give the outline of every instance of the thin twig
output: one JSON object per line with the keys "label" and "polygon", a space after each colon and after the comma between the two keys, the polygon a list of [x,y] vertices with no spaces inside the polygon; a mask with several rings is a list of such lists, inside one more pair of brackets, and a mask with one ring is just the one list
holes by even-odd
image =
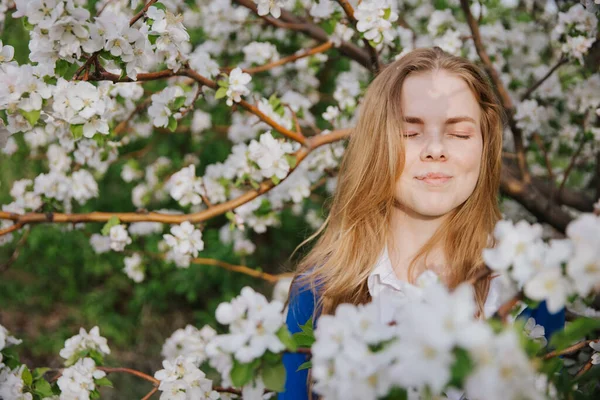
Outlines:
{"label": "thin twig", "polygon": [[[371,71],[375,74],[379,73],[381,69],[381,63],[377,51],[366,38],[363,38],[363,41],[368,51],[370,56],[371,66]],[[350,21],[356,29],[357,20],[354,15],[354,10],[352,6],[348,0],[337,0],[340,5],[343,9],[347,16]]]}
{"label": "thin twig", "polygon": [[19,241],[15,247],[15,249],[12,254],[9,258],[5,263],[0,265],[0,272],[4,272],[5,271],[17,260],[20,253],[20,251],[26,243],[26,241],[30,233],[30,231],[26,231],[22,236]]}
{"label": "thin twig", "polygon": [[552,351],[544,355],[543,358],[545,360],[558,356],[569,354],[570,354],[588,346],[589,346],[590,343],[596,342],[596,343],[600,341],[600,339],[594,339],[590,340],[586,340],[578,343],[560,351]]}
{"label": "thin twig", "polygon": [[465,15],[468,24],[472,33],[474,45],[479,56],[484,65],[484,67],[495,86],[498,94],[509,117],[509,125],[513,134],[514,142],[518,160],[519,169],[525,183],[529,183],[531,179],[527,165],[523,140],[523,135],[522,130],[518,128],[514,120],[514,105],[510,96],[507,90],[484,47],[477,21],[474,18],[470,10],[470,5],[468,0],[460,0],[461,6]]}
{"label": "thin twig", "polygon": [[151,376],[140,371],[134,370],[129,368],[119,367],[114,368],[112,367],[97,367],[97,369],[101,370],[107,373],[121,372],[129,374],[136,376],[153,383],[153,384],[157,385],[161,384],[159,380]]}
{"label": "thin twig", "polygon": [[147,400],[151,398],[153,394],[154,395],[158,390],[158,387],[154,387],[148,394],[144,396],[141,400]]}
{"label": "thin twig", "polygon": [[236,265],[230,264],[226,262],[214,259],[208,258],[192,258],[191,262],[195,264],[211,265],[220,267],[227,270],[242,273],[249,276],[262,279],[268,282],[272,283],[276,283],[281,277],[254,269],[246,266],[240,265]]}
{"label": "thin twig", "polygon": [[558,195],[559,199],[562,194],[564,188],[570,174],[575,164],[575,162],[577,158],[583,149],[586,143],[585,137],[582,137],[581,143],[580,144],[576,151],[573,155],[567,168],[565,171],[563,179],[558,190]]}
{"label": "thin twig", "polygon": [[567,57],[562,57],[545,75],[531,86],[521,97],[521,101],[525,100],[540,86],[551,76],[554,71],[558,69],[561,65],[565,64],[569,61]]}
{"label": "thin twig", "polygon": [[[333,47],[333,43],[330,41],[326,42],[305,51],[301,53],[288,56],[268,63],[260,66],[249,68],[243,69],[243,71],[249,74],[254,74],[260,72],[266,71],[274,68],[315,54],[322,53],[328,50]],[[224,67],[219,70],[224,72],[228,72],[235,68],[233,67]]]}
{"label": "thin twig", "polygon": [[130,21],[130,26],[131,26],[141,18],[147,12],[150,7],[151,6],[159,0],[150,0],[143,8],[143,9],[138,12]]}

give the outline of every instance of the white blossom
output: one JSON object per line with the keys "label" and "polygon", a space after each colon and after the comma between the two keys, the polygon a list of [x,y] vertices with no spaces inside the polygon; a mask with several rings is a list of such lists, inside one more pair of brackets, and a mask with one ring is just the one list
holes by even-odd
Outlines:
{"label": "white blossom", "polygon": [[74,357],[79,353],[86,350],[93,350],[105,355],[111,354],[105,337],[100,336],[98,326],[94,326],[88,333],[83,327],[79,329],[79,334],[70,338],[65,341],[64,348],[60,350],[59,355],[69,362]]}
{"label": "white blossom", "polygon": [[123,270],[127,275],[130,278],[137,283],[142,282],[145,277],[145,271],[144,267],[142,263],[142,256],[138,253],[134,253],[132,256],[124,258],[124,262],[125,266]]}
{"label": "white blossom", "polygon": [[241,102],[241,97],[250,93],[250,90],[246,86],[252,79],[250,75],[244,72],[239,67],[235,67],[230,73],[228,80],[228,88],[226,94],[228,98],[227,101],[227,105],[232,106],[234,101],[236,102]]}
{"label": "white blossom", "polygon": [[123,251],[126,246],[132,243],[132,240],[129,235],[126,228],[124,224],[120,224],[111,227],[109,232],[110,244],[111,249],[118,252]]}
{"label": "white blossom", "polygon": [[190,255],[197,257],[199,251],[204,250],[204,243],[202,240],[202,232],[194,227],[189,221],[184,221],[182,224],[171,227],[170,234],[162,235],[168,246],[181,255]]}

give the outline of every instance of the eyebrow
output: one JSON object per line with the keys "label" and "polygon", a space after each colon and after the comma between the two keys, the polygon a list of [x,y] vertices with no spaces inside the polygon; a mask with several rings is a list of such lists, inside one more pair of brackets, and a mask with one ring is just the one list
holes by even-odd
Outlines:
{"label": "eyebrow", "polygon": [[[446,125],[455,124],[461,122],[470,122],[476,125],[477,125],[476,121],[472,118],[467,116],[458,116],[456,117],[452,117],[447,119],[445,122]],[[420,118],[416,117],[406,116],[404,118],[403,116],[403,121],[407,123],[418,124],[424,125],[424,121]]]}

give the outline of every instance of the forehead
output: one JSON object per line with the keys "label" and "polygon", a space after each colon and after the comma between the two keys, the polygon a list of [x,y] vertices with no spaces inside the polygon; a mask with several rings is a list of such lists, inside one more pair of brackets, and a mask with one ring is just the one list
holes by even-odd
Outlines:
{"label": "forehead", "polygon": [[401,102],[404,116],[418,117],[428,122],[442,122],[449,118],[461,115],[469,116],[479,122],[480,112],[480,107],[475,97],[466,82],[457,75],[441,70],[442,71],[412,73],[404,80],[401,95]]}

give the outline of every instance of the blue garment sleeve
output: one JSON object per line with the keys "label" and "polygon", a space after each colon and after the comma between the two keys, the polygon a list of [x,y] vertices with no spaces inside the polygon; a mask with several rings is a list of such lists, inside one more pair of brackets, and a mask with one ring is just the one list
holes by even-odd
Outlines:
{"label": "blue garment sleeve", "polygon": [[[278,394],[278,400],[308,400],[308,369],[297,371],[298,367],[308,360],[308,355],[296,353],[284,353],[283,358],[283,362],[286,373],[285,391]],[[300,325],[304,325],[313,314],[315,303],[315,299],[313,291],[308,288],[299,287],[295,284],[292,286],[286,321],[289,331],[293,334],[301,331]]]}
{"label": "blue garment sleeve", "polygon": [[565,321],[565,308],[563,308],[554,314],[549,312],[546,305],[546,301],[542,301],[537,308],[533,309],[528,307],[519,314],[518,318],[523,318],[527,319],[530,317],[534,318],[537,324],[543,326],[545,331],[544,334],[546,339],[550,340],[550,337],[556,332],[564,329]]}

